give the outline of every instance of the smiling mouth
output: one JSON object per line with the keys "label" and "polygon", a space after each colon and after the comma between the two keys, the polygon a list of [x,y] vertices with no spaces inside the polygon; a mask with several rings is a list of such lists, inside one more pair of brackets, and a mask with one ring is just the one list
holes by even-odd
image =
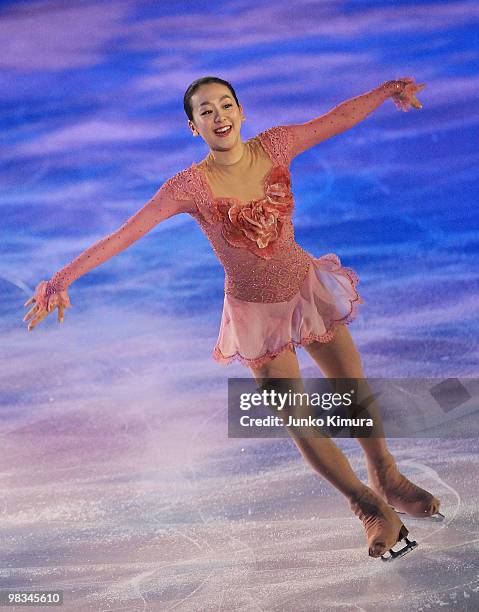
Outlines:
{"label": "smiling mouth", "polygon": [[[228,126],[228,129],[217,128],[222,131],[213,130],[216,135],[222,136],[230,133],[232,129],[232,126]],[[226,127],[225,125],[224,127]]]}

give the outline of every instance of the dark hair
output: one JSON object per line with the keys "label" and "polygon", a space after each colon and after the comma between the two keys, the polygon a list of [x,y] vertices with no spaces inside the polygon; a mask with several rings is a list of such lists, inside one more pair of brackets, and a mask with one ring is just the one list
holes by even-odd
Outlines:
{"label": "dark hair", "polygon": [[218,77],[210,76],[206,76],[195,80],[188,87],[184,95],[184,109],[186,114],[190,120],[193,120],[193,115],[191,103],[191,98],[195,93],[200,86],[204,84],[211,83],[218,83],[226,86],[231,92],[239,108],[239,103],[235,91],[233,87],[229,82]]}

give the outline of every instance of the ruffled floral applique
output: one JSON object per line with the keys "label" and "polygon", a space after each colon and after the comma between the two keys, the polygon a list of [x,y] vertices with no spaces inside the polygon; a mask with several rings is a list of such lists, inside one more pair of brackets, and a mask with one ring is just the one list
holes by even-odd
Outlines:
{"label": "ruffled floral applique", "polygon": [[242,203],[235,198],[213,198],[213,211],[215,220],[223,222],[222,235],[231,246],[246,248],[257,255],[265,259],[269,259],[273,256],[277,240],[280,236],[284,222],[292,213],[294,206],[293,196],[291,190],[291,182],[289,170],[283,166],[273,166],[265,178],[264,197],[247,203]]}

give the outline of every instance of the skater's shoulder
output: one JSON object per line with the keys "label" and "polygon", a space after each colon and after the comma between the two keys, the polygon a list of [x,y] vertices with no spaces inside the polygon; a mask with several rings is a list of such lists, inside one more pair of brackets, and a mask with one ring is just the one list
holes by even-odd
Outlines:
{"label": "skater's shoulder", "polygon": [[266,150],[274,162],[287,166],[288,166],[291,161],[294,142],[294,137],[289,125],[284,125],[280,124],[267,128],[258,133],[254,139],[260,142]]}
{"label": "skater's shoulder", "polygon": [[181,200],[189,199],[193,200],[195,192],[198,186],[198,179],[194,169],[194,164],[180,170],[164,181],[162,188],[165,192],[167,191],[173,195],[175,199],[183,199]]}

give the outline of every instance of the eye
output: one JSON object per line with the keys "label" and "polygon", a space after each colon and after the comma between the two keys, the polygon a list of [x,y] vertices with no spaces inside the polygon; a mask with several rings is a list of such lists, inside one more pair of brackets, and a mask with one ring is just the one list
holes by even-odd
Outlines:
{"label": "eye", "polygon": [[[232,103],[228,103],[222,106],[226,107],[232,106]],[[206,114],[212,111],[208,110],[200,114],[202,115]]]}

